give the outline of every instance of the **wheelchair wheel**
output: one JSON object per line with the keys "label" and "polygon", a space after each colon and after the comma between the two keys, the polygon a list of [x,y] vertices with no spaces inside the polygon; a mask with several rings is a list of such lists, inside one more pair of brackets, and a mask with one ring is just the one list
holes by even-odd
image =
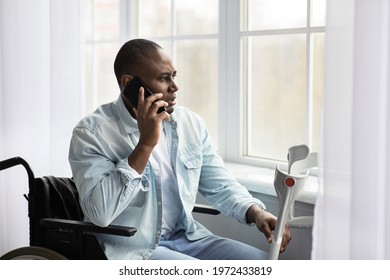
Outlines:
{"label": "wheelchair wheel", "polygon": [[0,257],[0,260],[67,260],[67,258],[60,254],[56,252],[46,248],[34,246],[29,246],[31,247],[23,247],[15,249],[7,253]]}

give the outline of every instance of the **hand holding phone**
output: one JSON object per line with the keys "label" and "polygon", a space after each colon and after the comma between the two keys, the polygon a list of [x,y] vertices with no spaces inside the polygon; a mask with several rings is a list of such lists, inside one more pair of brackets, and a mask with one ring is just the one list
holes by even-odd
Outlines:
{"label": "hand holding phone", "polygon": [[[124,95],[128,98],[135,108],[137,108],[138,104],[139,89],[142,87],[144,88],[144,97],[145,99],[152,95],[153,94],[150,89],[146,86],[140,78],[136,76],[130,82],[126,87],[124,91]],[[166,111],[165,107],[160,107],[157,112],[158,113],[162,113],[160,112]]]}

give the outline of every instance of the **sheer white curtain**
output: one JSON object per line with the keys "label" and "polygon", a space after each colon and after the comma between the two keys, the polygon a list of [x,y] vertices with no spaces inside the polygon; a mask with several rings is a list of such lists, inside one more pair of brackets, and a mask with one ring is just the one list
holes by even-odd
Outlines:
{"label": "sheer white curtain", "polygon": [[390,98],[389,94],[390,68],[390,5],[388,0],[328,0],[325,103],[324,112],[321,191],[315,210],[315,223],[313,231],[313,259],[390,259],[390,183],[389,179],[390,173]]}
{"label": "sheer white curtain", "polygon": [[[52,175],[67,176],[71,174],[67,159],[68,147],[72,129],[83,113],[81,47],[82,38],[81,36],[80,1],[76,0],[0,0],[0,160],[19,155],[30,164],[36,176]],[[21,196],[28,191],[26,171],[20,166],[0,172],[0,255],[12,249],[29,244],[27,201]]]}

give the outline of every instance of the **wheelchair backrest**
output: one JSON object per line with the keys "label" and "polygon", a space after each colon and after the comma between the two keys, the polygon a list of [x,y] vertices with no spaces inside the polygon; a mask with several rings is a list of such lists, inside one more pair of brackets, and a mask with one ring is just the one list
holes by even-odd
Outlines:
{"label": "wheelchair backrest", "polygon": [[45,218],[58,218],[72,220],[83,220],[83,213],[80,207],[78,191],[75,186],[73,179],[69,178],[49,176],[39,178],[35,178],[34,181],[33,186],[30,186],[29,195],[29,206],[30,228],[30,245],[35,246],[40,246],[43,242],[44,234],[43,229],[40,225],[40,219]]}

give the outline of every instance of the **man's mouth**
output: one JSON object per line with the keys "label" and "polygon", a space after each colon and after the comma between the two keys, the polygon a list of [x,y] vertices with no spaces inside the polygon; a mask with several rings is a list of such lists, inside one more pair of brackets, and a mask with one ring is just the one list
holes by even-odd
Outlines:
{"label": "man's mouth", "polygon": [[173,108],[176,104],[176,98],[175,98],[173,99],[172,99],[168,101],[167,100],[168,105],[169,106],[165,107],[167,111],[169,114],[173,112],[174,110],[174,108]]}

